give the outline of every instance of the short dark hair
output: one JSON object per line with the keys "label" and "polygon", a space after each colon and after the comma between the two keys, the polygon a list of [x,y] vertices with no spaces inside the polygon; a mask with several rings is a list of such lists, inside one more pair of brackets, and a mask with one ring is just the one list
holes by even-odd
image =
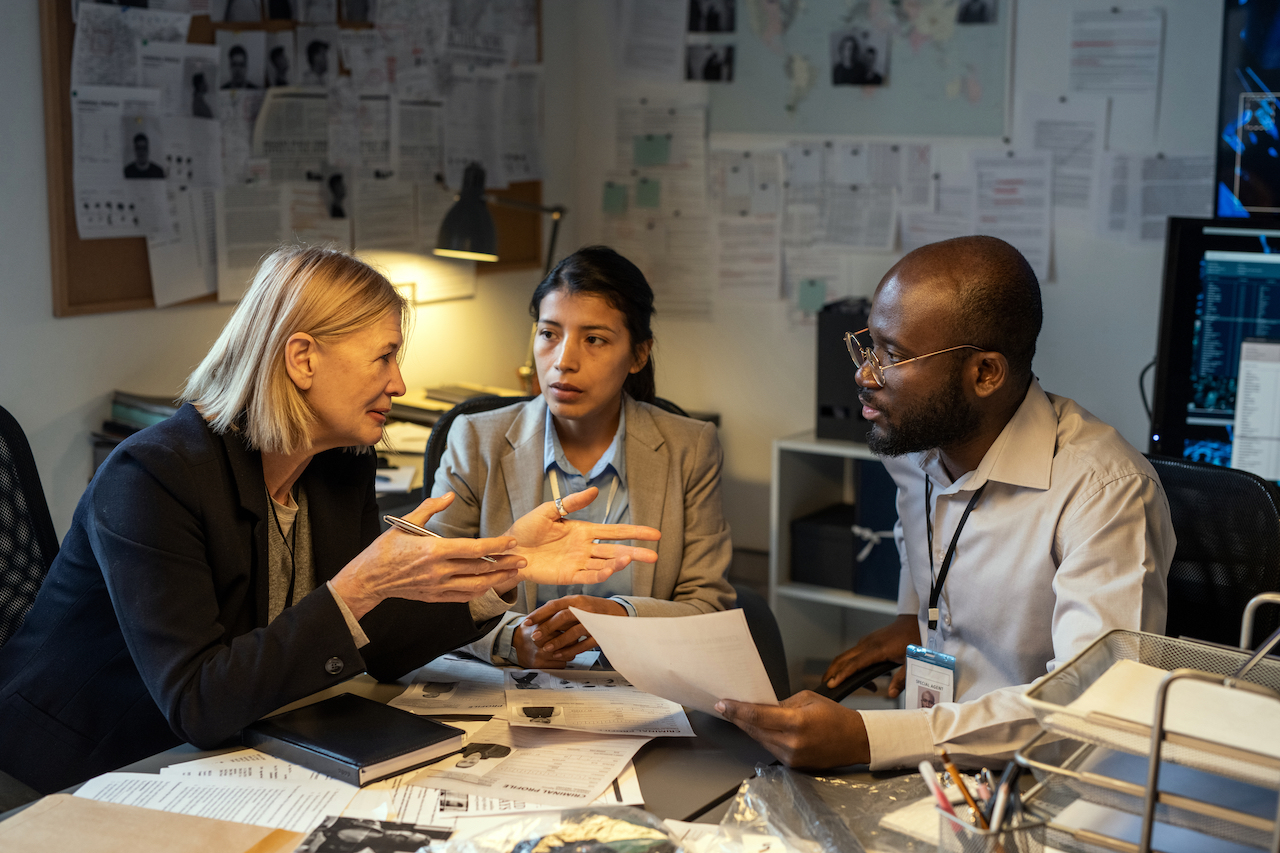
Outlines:
{"label": "short dark hair", "polygon": [[133,137],[132,141],[135,147],[139,140],[149,143],[149,139],[146,133],[138,132]]}
{"label": "short dark hair", "polygon": [[269,55],[270,60],[274,62],[277,58],[285,56],[286,52],[284,46],[280,45],[276,45],[270,50]]}
{"label": "short dark hair", "polygon": [[1009,243],[991,236],[978,235],[955,238],[928,245],[911,254],[920,254],[920,260],[939,261],[957,284],[954,339],[957,344],[963,343],[1002,353],[1008,361],[1013,375],[1026,382],[1030,381],[1037,339],[1043,323],[1043,309],[1039,282],[1035,273],[1023,255]]}
{"label": "short dark hair", "polygon": [[247,60],[247,50],[242,46],[237,44],[230,47],[228,51],[228,60],[238,55],[242,56]]}
{"label": "short dark hair", "polygon": [[341,184],[345,183],[343,174],[340,172],[334,172],[327,180],[327,184],[330,189],[331,190],[335,189],[336,184]]}
{"label": "short dark hair", "polygon": [[[584,293],[598,295],[623,314],[634,352],[644,343],[653,339],[650,320],[655,312],[653,292],[643,273],[630,261],[610,247],[598,245],[582,248],[560,261],[536,288],[530,302],[530,315],[537,321],[542,300],[553,291],[562,290],[569,294]],[[628,376],[622,388],[635,400],[652,403],[656,395],[655,364],[652,352],[642,370]]]}
{"label": "short dark hair", "polygon": [[329,46],[328,42],[321,40],[314,40],[309,42],[306,48],[307,57],[309,62],[313,60],[316,54],[328,50]]}

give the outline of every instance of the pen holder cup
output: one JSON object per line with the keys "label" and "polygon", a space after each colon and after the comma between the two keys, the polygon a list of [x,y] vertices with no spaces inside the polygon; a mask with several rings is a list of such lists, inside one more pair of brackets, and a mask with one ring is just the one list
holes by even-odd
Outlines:
{"label": "pen holder cup", "polygon": [[1042,853],[1045,849],[1045,822],[1024,813],[1018,816],[1016,822],[1007,824],[1000,830],[983,830],[961,817],[947,813],[939,809],[940,829],[938,850],[942,853]]}

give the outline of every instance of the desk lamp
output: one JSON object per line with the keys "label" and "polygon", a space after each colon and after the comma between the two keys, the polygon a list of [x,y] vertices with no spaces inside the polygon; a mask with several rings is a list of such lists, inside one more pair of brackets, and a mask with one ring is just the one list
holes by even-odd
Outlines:
{"label": "desk lamp", "polygon": [[[543,276],[550,272],[555,259],[555,249],[560,221],[567,211],[563,205],[544,205],[484,195],[485,170],[478,162],[471,162],[464,170],[461,189],[454,204],[445,215],[439,228],[435,255],[489,262],[498,261],[495,226],[487,205],[491,204],[513,209],[550,214],[552,221]],[[537,393],[536,378],[533,362],[533,333],[531,333],[527,361],[516,371],[527,393]]]}

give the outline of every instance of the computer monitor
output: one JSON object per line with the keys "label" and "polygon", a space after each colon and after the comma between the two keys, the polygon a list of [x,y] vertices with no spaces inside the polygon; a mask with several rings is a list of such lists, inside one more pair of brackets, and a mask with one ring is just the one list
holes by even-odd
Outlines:
{"label": "computer monitor", "polygon": [[1151,453],[1247,469],[1271,480],[1280,481],[1280,219],[1213,219],[1169,218],[1150,446]]}

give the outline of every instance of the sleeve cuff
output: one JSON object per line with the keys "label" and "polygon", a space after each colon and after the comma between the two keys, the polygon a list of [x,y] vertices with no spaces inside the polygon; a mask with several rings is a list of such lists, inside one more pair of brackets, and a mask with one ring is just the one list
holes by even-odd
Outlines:
{"label": "sleeve cuff", "polygon": [[619,603],[627,612],[626,616],[637,617],[637,611],[635,607],[626,597],[620,596],[612,596],[609,600]]}
{"label": "sleeve cuff", "polygon": [[369,639],[339,593],[334,588],[331,582],[327,581],[326,585],[341,612],[348,627],[357,649],[362,648],[370,643]]}
{"label": "sleeve cuff", "polygon": [[470,614],[478,626],[507,612],[515,601],[515,590],[518,588],[514,587],[508,593],[510,600],[505,596],[501,596],[492,589],[487,590],[483,595],[469,602]]}
{"label": "sleeve cuff", "polygon": [[865,726],[870,752],[870,770],[876,770],[917,766],[921,760],[933,760],[935,756],[935,745],[928,717],[929,709],[912,710],[868,710],[860,711]]}

